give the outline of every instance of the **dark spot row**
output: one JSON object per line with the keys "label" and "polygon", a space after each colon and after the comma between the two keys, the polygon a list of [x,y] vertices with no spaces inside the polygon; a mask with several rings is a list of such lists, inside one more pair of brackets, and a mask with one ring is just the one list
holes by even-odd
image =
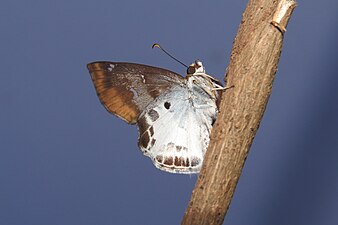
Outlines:
{"label": "dark spot row", "polygon": [[167,157],[163,157],[162,155],[158,155],[155,159],[157,162],[166,166],[173,167],[171,166],[184,167],[195,167],[199,165],[201,161],[200,160],[199,158],[195,157],[194,156],[191,160],[188,158],[179,157],[175,156],[176,157],[171,156]]}

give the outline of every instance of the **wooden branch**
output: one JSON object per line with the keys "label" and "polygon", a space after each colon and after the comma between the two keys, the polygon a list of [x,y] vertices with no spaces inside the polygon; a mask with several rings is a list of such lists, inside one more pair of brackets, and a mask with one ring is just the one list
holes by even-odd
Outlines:
{"label": "wooden branch", "polygon": [[289,19],[297,3],[292,0],[250,0],[244,13],[239,30],[234,42],[229,66],[226,75],[227,86],[235,86],[225,91],[223,95],[220,107],[220,112],[211,134],[211,142],[205,157],[203,166],[192,195],[190,202],[183,218],[182,225],[192,224],[196,225],[203,224],[222,224],[226,213],[229,206],[251,144],[258,128],[269,98],[281,51],[284,31]]}

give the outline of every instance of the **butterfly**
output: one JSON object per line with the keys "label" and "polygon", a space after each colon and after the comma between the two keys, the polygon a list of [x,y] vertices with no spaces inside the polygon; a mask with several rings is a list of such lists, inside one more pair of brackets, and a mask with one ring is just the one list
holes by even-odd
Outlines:
{"label": "butterfly", "polygon": [[166,172],[188,174],[198,173],[201,168],[204,156],[210,141],[210,133],[218,112],[218,104],[221,94],[220,90],[224,89],[218,80],[205,73],[205,69],[201,61],[197,60],[188,67],[186,77],[165,69],[134,63],[101,61],[89,63],[87,66],[100,101],[107,110],[130,124],[137,124],[139,135],[138,145],[144,155],[150,157],[153,163],[157,168]]}

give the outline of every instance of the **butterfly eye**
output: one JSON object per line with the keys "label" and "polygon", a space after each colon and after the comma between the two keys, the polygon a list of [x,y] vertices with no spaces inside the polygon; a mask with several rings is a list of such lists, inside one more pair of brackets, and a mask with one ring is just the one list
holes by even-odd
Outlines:
{"label": "butterfly eye", "polygon": [[190,65],[192,66],[189,66],[187,70],[187,74],[194,74],[196,71],[196,67],[195,69],[194,65]]}
{"label": "butterfly eye", "polygon": [[164,105],[165,108],[168,109],[170,108],[171,104],[169,102],[165,102]]}

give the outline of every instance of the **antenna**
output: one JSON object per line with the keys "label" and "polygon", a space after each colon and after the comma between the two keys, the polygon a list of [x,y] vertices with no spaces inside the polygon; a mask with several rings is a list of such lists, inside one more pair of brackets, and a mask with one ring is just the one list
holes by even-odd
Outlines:
{"label": "antenna", "polygon": [[174,57],[164,49],[157,43],[156,43],[152,45],[152,48],[156,47],[163,51],[163,52],[176,61],[185,67],[187,68],[189,67]]}

